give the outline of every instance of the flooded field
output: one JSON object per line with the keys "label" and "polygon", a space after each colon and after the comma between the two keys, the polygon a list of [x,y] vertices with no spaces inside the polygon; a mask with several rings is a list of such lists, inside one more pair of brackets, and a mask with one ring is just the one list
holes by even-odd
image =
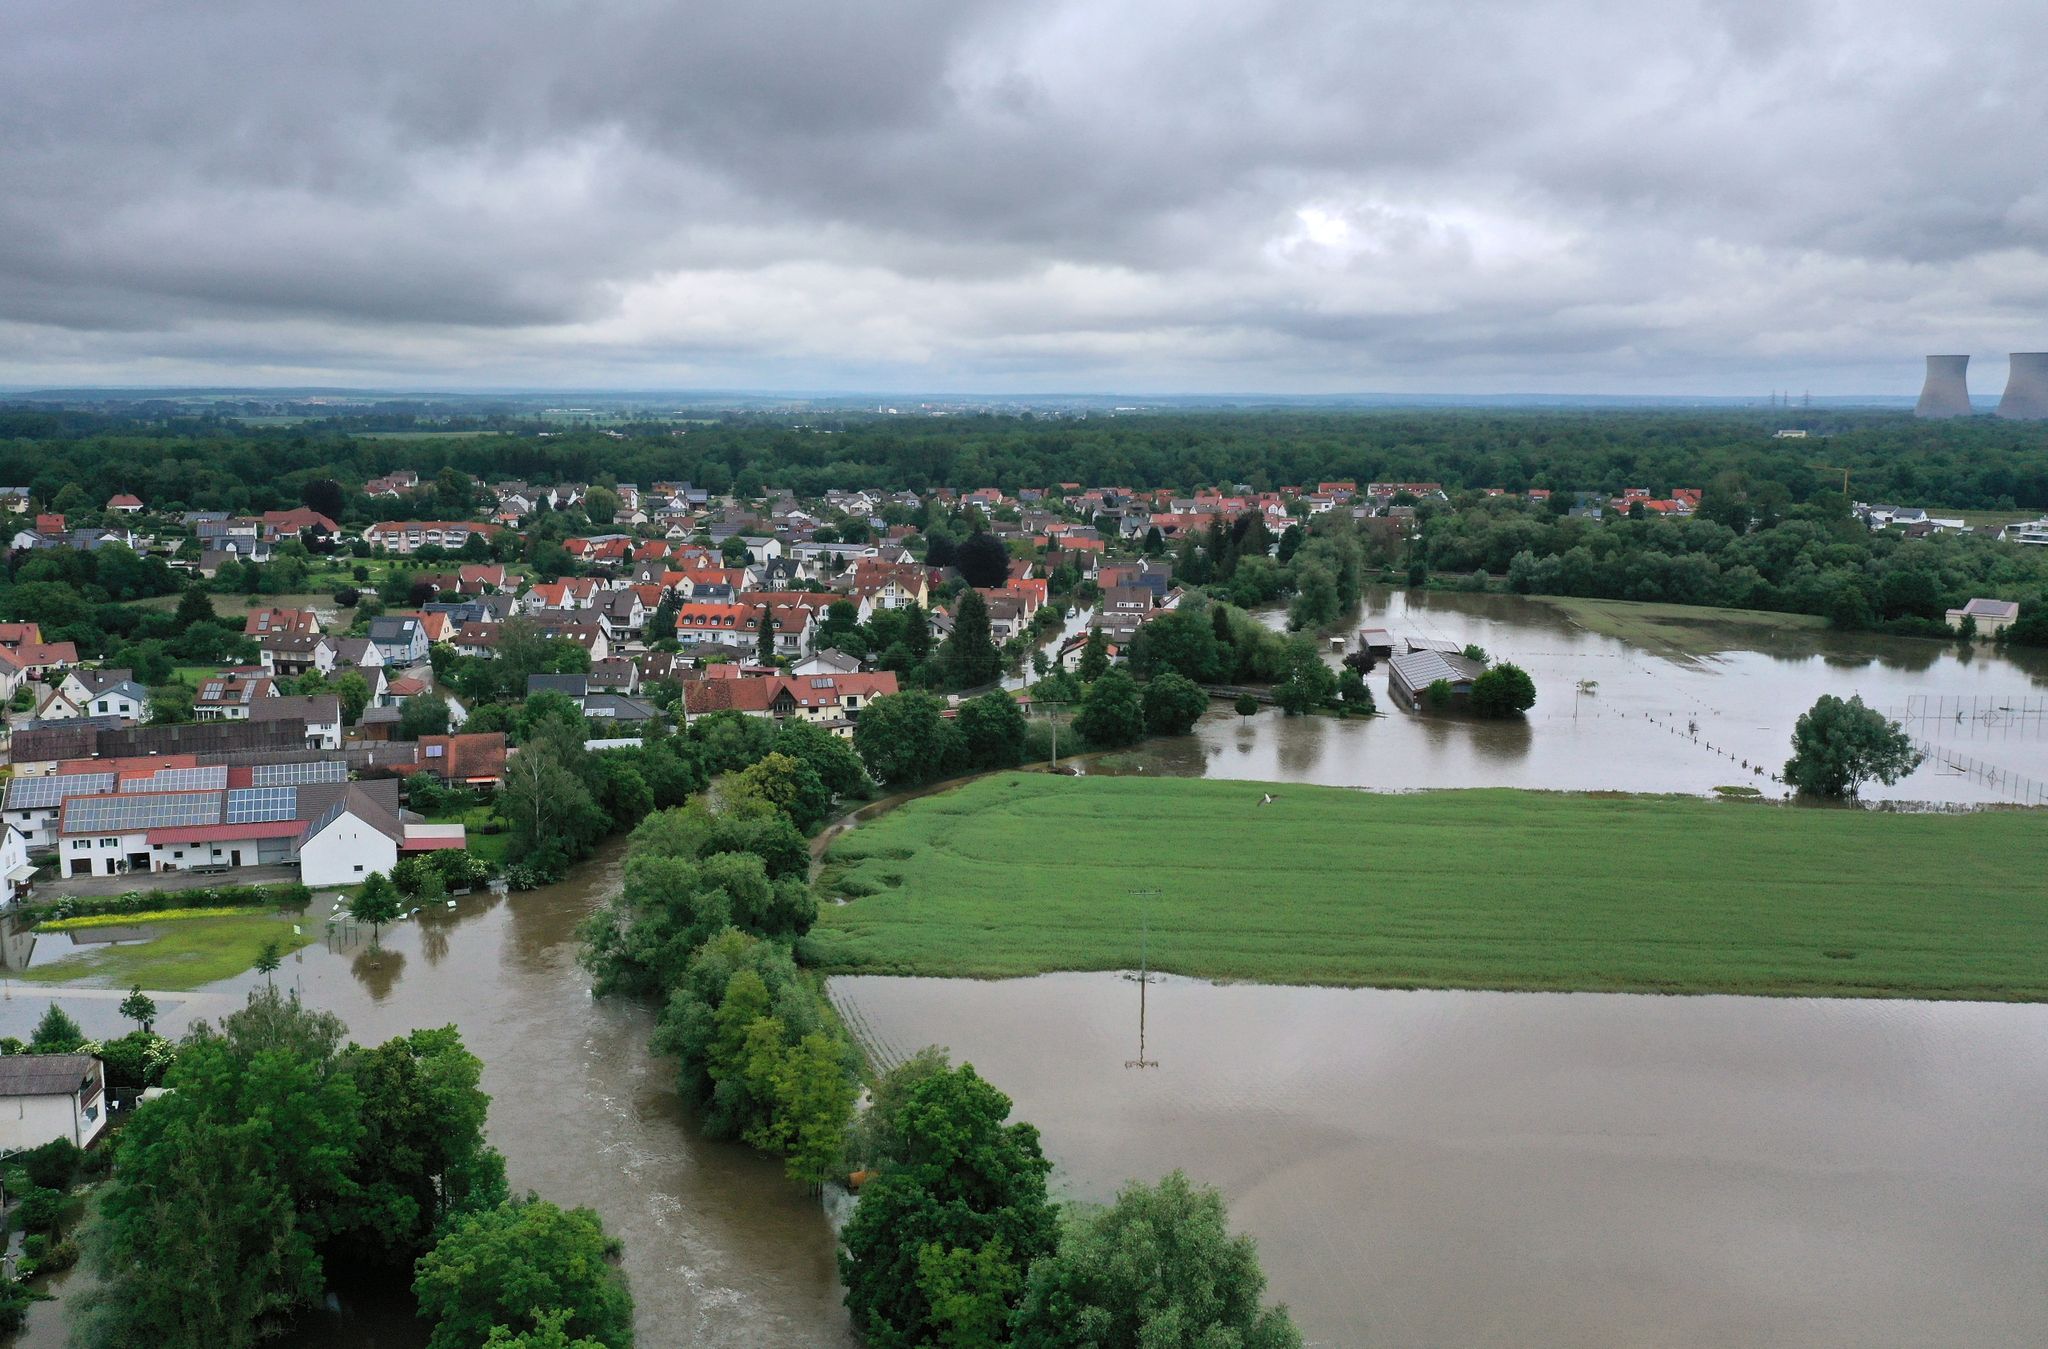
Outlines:
{"label": "flooded field", "polygon": [[832,980],[833,996],[886,1060],[937,1040],[1001,1086],[1041,1131],[1062,1193],[1106,1201],[1125,1180],[1180,1168],[1226,1192],[1235,1222],[1258,1238],[1272,1287],[1313,1343],[1334,1346],[1896,1346],[2048,1343],[2048,1119],[2048,1006],[1291,989],[1154,978],[1140,1051],[1138,983],[1131,976],[1070,974],[998,982],[857,977]]}
{"label": "flooded field", "polygon": [[1478,786],[1703,793],[1724,785],[1752,786],[1774,797],[1785,790],[1770,779],[1786,761],[1794,721],[1822,694],[1857,695],[1896,718],[1931,753],[1927,762],[1896,786],[1867,786],[1865,799],[1970,804],[2048,804],[2048,658],[2032,651],[2017,659],[1981,647],[1965,655],[1952,645],[1918,639],[1730,628],[1730,635],[1755,644],[1698,658],[1659,654],[1576,626],[1556,607],[1521,597],[1379,590],[1369,592],[1359,624],[1436,641],[1480,645],[1496,661],[1514,661],[1531,673],[1540,700],[1524,722],[1407,713],[1387,695],[1384,665],[1367,678],[1385,716],[1371,719],[1285,718],[1269,708],[1247,723],[1219,703],[1190,736],[1151,744],[1096,771],[1137,771],[1398,790]]}

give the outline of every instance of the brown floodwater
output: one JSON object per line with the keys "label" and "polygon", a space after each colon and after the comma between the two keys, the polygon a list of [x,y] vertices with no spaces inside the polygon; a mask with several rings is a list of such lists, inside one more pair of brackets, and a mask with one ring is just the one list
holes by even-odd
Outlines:
{"label": "brown floodwater", "polygon": [[1821,694],[1854,695],[1900,719],[1913,737],[1943,752],[1893,786],[1868,785],[1865,799],[1956,804],[2048,804],[2048,656],[2031,652],[2011,656],[1921,639],[1733,627],[1732,637],[1760,644],[1692,659],[1660,655],[1575,625],[1556,607],[1521,597],[1373,589],[1356,624],[1458,645],[1478,644],[1496,661],[1514,661],[1532,674],[1539,702],[1524,720],[1490,721],[1406,711],[1387,693],[1385,663],[1367,678],[1384,715],[1369,719],[1285,718],[1272,708],[1245,722],[1219,702],[1190,736],[1153,742],[1088,771],[1144,772],[1397,790],[1494,786],[1544,789],[1706,793],[1725,785],[1749,786],[1779,797],[1786,789],[1770,779],[1787,759],[1794,722]]}
{"label": "brown floodwater", "polygon": [[1000,1086],[1041,1130],[1059,1191],[1106,1201],[1123,1182],[1180,1169],[1226,1193],[1235,1224],[1257,1237],[1274,1298],[1287,1302],[1311,1343],[1337,1346],[1926,1346],[2048,1344],[2048,1006],[1921,1002],[1376,991],[1229,985],[1153,976],[1141,1054],[1137,981],[1128,975],[1059,974],[1012,981],[837,977],[831,991],[886,1060],[937,1040]]}
{"label": "brown floodwater", "polygon": [[[278,975],[312,1006],[338,1013],[359,1043],[377,1042],[419,1027],[455,1024],[485,1065],[483,1086],[491,1095],[488,1137],[506,1155],[511,1184],[562,1204],[593,1206],[624,1246],[643,1346],[847,1346],[853,1343],[837,1283],[830,1226],[819,1200],[783,1178],[778,1164],[739,1145],[705,1141],[675,1094],[671,1066],[647,1052],[652,1010],[623,999],[595,1000],[576,961],[575,923],[617,885],[621,840],[564,885],[509,897],[477,895],[385,930],[379,956],[364,941],[334,949],[318,943],[288,961]],[[305,1349],[414,1349],[426,1340],[403,1288],[353,1290],[325,1314],[311,1318],[287,1342]],[[191,1019],[232,1011],[260,975],[226,982],[164,1006],[158,1030],[177,1036]],[[10,981],[0,1004],[0,1034],[26,1035],[53,996],[36,985]],[[118,1017],[119,991],[108,996],[56,995],[90,1035],[114,1035],[131,1028]],[[36,1307],[22,1345],[38,1349],[63,1345],[62,1301]]]}

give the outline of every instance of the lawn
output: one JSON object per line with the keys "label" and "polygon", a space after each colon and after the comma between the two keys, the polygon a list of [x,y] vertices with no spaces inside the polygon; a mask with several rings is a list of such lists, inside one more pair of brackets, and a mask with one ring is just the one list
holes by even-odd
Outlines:
{"label": "lawn", "polygon": [[2042,813],[1908,814],[1642,796],[1582,796],[1492,789],[1395,795],[1287,785],[1275,788],[1240,782],[1003,774],[913,802],[847,834],[829,851],[820,891],[857,897],[825,906],[811,941],[828,971],[987,977],[1137,967],[1143,914],[1153,968],[1207,978],[1342,985],[2048,1000],[2048,920],[2039,884]]}
{"label": "lawn", "polygon": [[[138,914],[127,920],[137,927],[150,927],[158,934],[150,941],[78,948],[77,953],[18,973],[16,977],[33,982],[127,987],[136,985],[155,990],[185,991],[234,976],[252,968],[264,944],[275,941],[285,953],[314,941],[321,929],[311,917],[262,911],[220,917],[182,918],[175,914]],[[38,937],[38,942],[62,950],[71,944],[61,933],[50,932]],[[303,929],[299,936],[292,933],[295,922]]]}
{"label": "lawn", "polygon": [[1755,644],[1762,636],[1775,633],[1816,633],[1826,629],[1826,619],[1812,615],[1713,607],[1554,596],[1532,596],[1556,608],[1580,626],[1658,654],[1681,657],[1697,657]]}

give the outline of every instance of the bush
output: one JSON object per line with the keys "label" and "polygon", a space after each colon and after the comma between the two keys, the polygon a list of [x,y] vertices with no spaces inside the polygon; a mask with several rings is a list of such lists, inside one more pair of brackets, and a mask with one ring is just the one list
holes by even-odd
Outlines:
{"label": "bush", "polygon": [[32,1184],[61,1192],[69,1189],[86,1154],[68,1139],[58,1138],[18,1155],[13,1160],[19,1164]]}
{"label": "bush", "polygon": [[35,1185],[22,1173],[14,1173],[21,1183],[18,1187],[10,1182],[8,1189],[20,1197],[10,1216],[10,1225],[27,1233],[48,1233],[54,1231],[62,1215],[64,1194],[59,1191]]}

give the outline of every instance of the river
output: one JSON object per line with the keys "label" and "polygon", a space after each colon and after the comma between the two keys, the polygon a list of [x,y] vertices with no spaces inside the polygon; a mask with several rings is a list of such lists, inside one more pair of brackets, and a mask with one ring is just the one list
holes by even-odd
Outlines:
{"label": "river", "polygon": [[1041,1130],[1061,1194],[1105,1202],[1125,1180],[1180,1169],[1226,1193],[1234,1223],[1258,1238],[1273,1297],[1286,1302],[1316,1345],[1600,1349],[1605,1346],[2018,1345],[2048,1342],[2048,1006],[1842,1000],[1413,992],[1222,985],[1154,976],[1140,1053],[1138,983],[1129,975],[1061,974],[1007,981],[837,977],[831,991],[887,1060],[936,1039],[1000,1086]]}

